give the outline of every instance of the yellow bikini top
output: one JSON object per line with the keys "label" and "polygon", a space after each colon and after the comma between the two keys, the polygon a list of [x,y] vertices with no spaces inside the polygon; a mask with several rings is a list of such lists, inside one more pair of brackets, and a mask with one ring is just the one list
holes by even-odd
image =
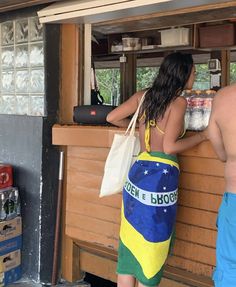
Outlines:
{"label": "yellow bikini top", "polygon": [[[151,151],[150,142],[150,128],[152,127],[156,127],[156,128],[160,133],[160,134],[164,135],[165,133],[165,131],[164,131],[157,125],[155,120],[150,120],[147,124],[145,128],[145,146],[147,151],[149,152]],[[181,138],[185,135],[186,130],[184,127],[182,134],[178,137]],[[140,117],[143,118],[143,117],[144,116]]]}

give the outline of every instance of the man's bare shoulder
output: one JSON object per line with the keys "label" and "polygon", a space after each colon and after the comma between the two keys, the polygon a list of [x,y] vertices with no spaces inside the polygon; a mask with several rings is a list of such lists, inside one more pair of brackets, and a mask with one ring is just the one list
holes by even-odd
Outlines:
{"label": "man's bare shoulder", "polygon": [[236,83],[232,84],[223,88],[222,88],[218,91],[214,97],[214,101],[222,101],[226,98],[224,97],[229,97],[233,96],[236,97]]}
{"label": "man's bare shoulder", "polygon": [[236,84],[231,84],[233,85],[230,85],[220,89],[216,94],[213,99],[213,110],[217,110],[217,112],[220,112],[222,110],[223,113],[225,109],[229,110],[230,109],[235,108],[236,104]]}

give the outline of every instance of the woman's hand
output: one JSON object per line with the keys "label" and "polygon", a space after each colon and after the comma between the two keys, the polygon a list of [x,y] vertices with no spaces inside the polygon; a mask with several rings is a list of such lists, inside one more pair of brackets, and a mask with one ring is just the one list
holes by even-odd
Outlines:
{"label": "woman's hand", "polygon": [[200,136],[203,142],[204,141],[209,140],[209,135],[208,128],[206,128],[206,129],[200,132],[199,133]]}

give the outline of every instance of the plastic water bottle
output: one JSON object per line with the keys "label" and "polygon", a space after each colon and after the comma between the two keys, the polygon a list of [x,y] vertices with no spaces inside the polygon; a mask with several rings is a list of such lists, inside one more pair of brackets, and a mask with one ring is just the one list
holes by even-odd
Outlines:
{"label": "plastic water bottle", "polygon": [[20,215],[20,206],[19,193],[17,188],[12,188],[12,190],[10,192],[8,200],[8,212],[7,219],[12,219],[16,217],[18,215]]}
{"label": "plastic water bottle", "polygon": [[15,209],[17,216],[20,216],[21,214],[21,206],[19,192],[17,188],[14,190],[15,200],[16,205],[15,203]]}
{"label": "plastic water bottle", "polygon": [[202,130],[203,124],[203,110],[202,108],[203,104],[203,100],[198,93],[195,97],[192,98],[192,112],[191,119],[192,129],[196,131],[198,131]]}
{"label": "plastic water bottle", "polygon": [[6,220],[7,216],[7,209],[8,209],[6,205],[7,205],[7,198],[4,192],[1,192],[0,195],[0,221],[2,221]]}
{"label": "plastic water bottle", "polygon": [[211,90],[207,90],[205,93],[204,105],[203,114],[203,119],[204,127],[205,129],[208,125],[211,112],[213,97],[214,97],[215,91]]}

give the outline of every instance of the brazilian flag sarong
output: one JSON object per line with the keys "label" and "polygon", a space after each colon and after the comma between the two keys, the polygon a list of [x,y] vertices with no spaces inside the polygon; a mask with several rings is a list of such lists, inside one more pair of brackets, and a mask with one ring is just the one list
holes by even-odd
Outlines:
{"label": "brazilian flag sarong", "polygon": [[177,158],[173,156],[160,152],[143,152],[138,157],[136,161],[131,168],[126,182],[123,189],[123,201],[121,215],[120,240],[119,244],[117,274],[129,274],[133,276],[145,286],[154,286],[158,285],[161,279],[163,271],[163,267],[168,255],[176,218],[178,189],[179,169]]}

